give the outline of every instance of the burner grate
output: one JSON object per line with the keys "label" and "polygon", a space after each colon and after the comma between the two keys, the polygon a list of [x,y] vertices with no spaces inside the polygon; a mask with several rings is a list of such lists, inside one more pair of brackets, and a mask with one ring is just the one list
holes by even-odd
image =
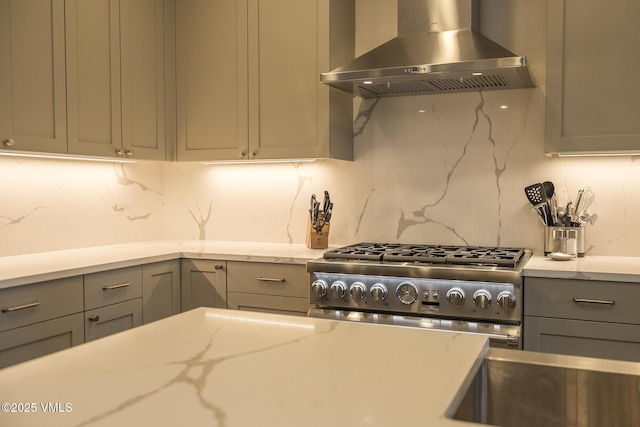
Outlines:
{"label": "burner grate", "polygon": [[365,243],[360,243],[358,244],[348,246],[325,252],[323,257],[326,259],[360,260],[381,261],[384,253],[389,250],[403,245],[397,244],[387,244]]}
{"label": "burner grate", "polygon": [[524,253],[524,249],[520,248],[479,247],[466,247],[460,249],[451,255],[448,261],[453,264],[474,265],[491,265],[515,267]]}
{"label": "burner grate", "polygon": [[383,260],[393,262],[409,262],[432,263],[437,263],[441,264],[446,263],[447,258],[460,248],[459,247],[434,245],[408,245],[393,251],[390,251],[384,254]]}
{"label": "burner grate", "polygon": [[473,246],[463,247],[459,246],[437,245],[358,243],[356,244],[324,252],[324,258],[330,260],[359,260],[391,262],[446,264],[482,266],[499,266],[515,268],[526,251],[522,248],[510,248]]}

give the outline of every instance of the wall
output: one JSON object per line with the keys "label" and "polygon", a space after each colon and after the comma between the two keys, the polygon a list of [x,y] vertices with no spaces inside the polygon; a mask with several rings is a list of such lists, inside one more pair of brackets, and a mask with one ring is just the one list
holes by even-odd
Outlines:
{"label": "wall", "polygon": [[[515,246],[523,246],[542,252],[542,226],[525,198],[523,187],[550,179],[574,198],[579,189],[588,185],[594,189],[597,197],[590,211],[599,213],[598,221],[586,231],[588,254],[640,256],[640,248],[635,241],[640,229],[635,220],[640,214],[640,163],[636,157],[618,157],[550,159],[544,156],[544,37],[546,2],[541,0],[492,0],[488,5],[511,17],[509,28],[485,24],[493,36],[514,51],[528,53],[539,86],[532,89],[464,93],[354,101],[355,162],[328,161],[255,165],[203,165],[196,163],[143,162],[121,165],[90,162],[0,158],[0,256],[160,238],[233,240],[290,243],[304,243],[310,195],[329,190],[335,205],[329,243],[341,245],[362,241]],[[363,51],[393,36],[396,27],[393,5],[389,0],[358,0],[358,51]]]}
{"label": "wall", "polygon": [[0,251],[0,257],[35,252],[162,238],[164,219],[163,169],[161,163],[143,162],[130,165],[69,160],[35,159],[0,156]]}

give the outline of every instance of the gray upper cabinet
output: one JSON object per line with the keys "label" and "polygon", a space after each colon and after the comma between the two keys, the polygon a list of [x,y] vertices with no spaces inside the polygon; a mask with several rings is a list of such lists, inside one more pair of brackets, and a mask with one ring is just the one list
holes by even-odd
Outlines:
{"label": "gray upper cabinet", "polygon": [[19,151],[37,151],[63,153],[67,151],[66,113],[64,7],[64,0],[29,1],[21,0],[2,0],[0,6],[0,77],[0,148]]}
{"label": "gray upper cabinet", "polygon": [[246,1],[226,0],[215,1],[177,0],[175,25],[176,39],[177,119],[177,160],[241,159],[243,150],[246,156],[248,140],[247,117],[247,44],[246,40],[247,24],[247,10]]}
{"label": "gray upper cabinet", "polygon": [[354,2],[349,0],[298,1],[294,0],[230,0],[214,2],[202,2],[195,0],[179,0],[176,5],[177,149],[177,160],[248,160],[314,158],[336,158],[349,160],[353,159],[352,96],[320,84],[319,74],[348,61],[354,55]]}
{"label": "gray upper cabinet", "polygon": [[66,0],[66,37],[68,116],[68,152],[75,154],[115,157],[119,156],[150,159],[165,159],[164,66],[164,8],[162,0]]}
{"label": "gray upper cabinet", "polygon": [[573,0],[549,0],[548,5],[547,88],[546,109],[546,141],[545,152],[552,155],[561,154],[640,152],[640,81],[637,77],[637,71],[640,66],[640,49],[636,46],[640,36],[640,3],[631,1],[615,2],[600,0],[577,1]]}

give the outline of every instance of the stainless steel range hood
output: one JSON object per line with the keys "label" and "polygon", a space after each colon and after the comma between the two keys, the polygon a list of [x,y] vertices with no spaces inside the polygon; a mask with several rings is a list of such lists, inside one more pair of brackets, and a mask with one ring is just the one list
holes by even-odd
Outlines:
{"label": "stainless steel range hood", "polygon": [[398,0],[398,36],[347,64],[321,75],[322,82],[355,95],[367,98],[485,90],[534,87],[535,83],[528,68],[526,57],[516,55],[472,29],[473,13],[471,0]]}

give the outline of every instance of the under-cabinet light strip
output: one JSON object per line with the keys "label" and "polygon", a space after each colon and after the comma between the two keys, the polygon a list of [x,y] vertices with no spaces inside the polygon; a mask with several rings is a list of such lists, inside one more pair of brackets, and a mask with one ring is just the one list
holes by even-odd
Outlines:
{"label": "under-cabinet light strip", "polygon": [[200,164],[207,165],[215,165],[238,164],[257,164],[280,163],[307,163],[314,162],[319,159],[311,158],[305,158],[303,159],[280,159],[248,160],[232,160],[224,161],[226,160],[214,161],[204,161]]}
{"label": "under-cabinet light strip", "polygon": [[87,161],[97,162],[120,163],[135,163],[138,161],[134,159],[104,158],[86,157],[62,155],[50,154],[28,153],[22,152],[0,151],[0,156],[17,157],[37,158],[46,159],[74,160]]}

